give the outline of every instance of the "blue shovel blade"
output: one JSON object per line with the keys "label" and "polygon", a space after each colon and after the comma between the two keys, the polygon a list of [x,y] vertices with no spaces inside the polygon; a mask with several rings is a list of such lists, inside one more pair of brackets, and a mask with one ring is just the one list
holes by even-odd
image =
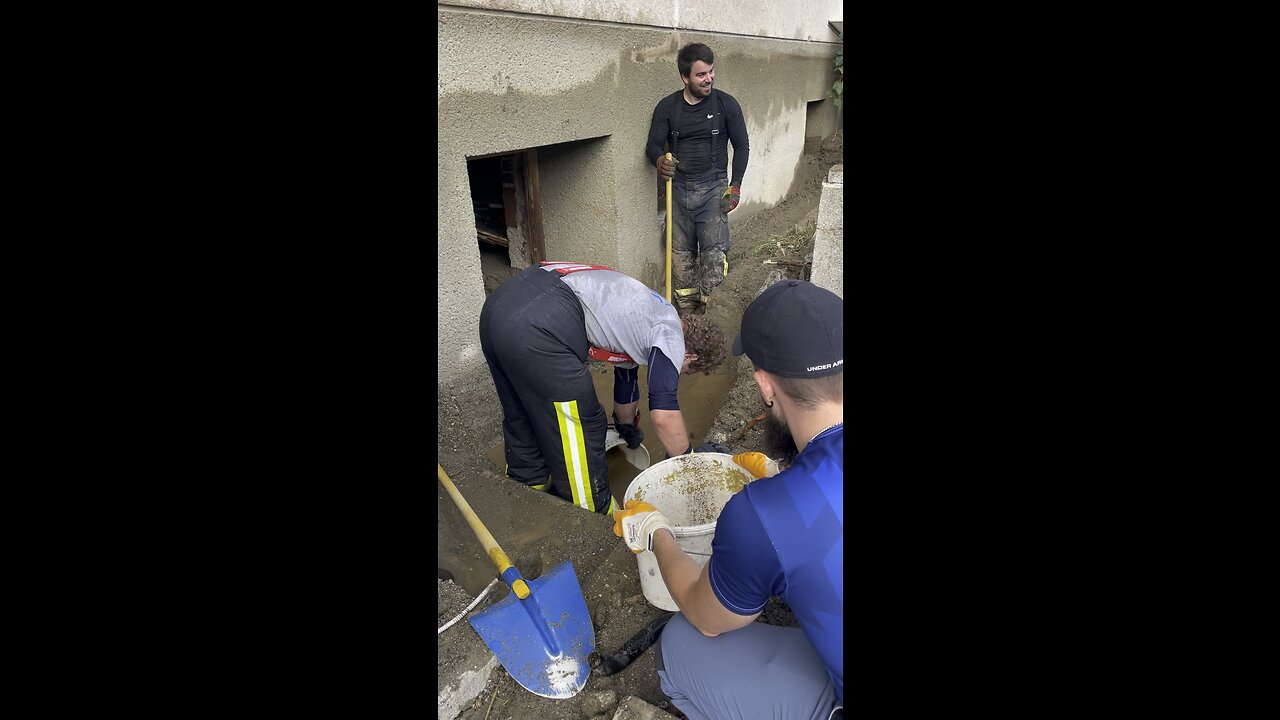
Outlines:
{"label": "blue shovel blade", "polygon": [[571,563],[565,561],[537,579],[527,582],[531,589],[531,595],[522,601],[512,592],[500,602],[471,618],[469,622],[511,676],[524,688],[543,697],[562,699],[573,697],[584,687],[590,673],[587,657],[595,648],[595,635],[583,595]]}

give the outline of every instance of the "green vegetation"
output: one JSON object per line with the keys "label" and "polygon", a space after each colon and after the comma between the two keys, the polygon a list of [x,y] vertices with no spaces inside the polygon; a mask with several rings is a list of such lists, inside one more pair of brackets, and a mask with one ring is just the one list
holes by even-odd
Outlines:
{"label": "green vegetation", "polygon": [[805,252],[816,231],[816,221],[810,221],[802,225],[797,225],[781,235],[772,235],[765,241],[748,250],[747,255],[754,258],[759,257],[779,258],[799,255]]}

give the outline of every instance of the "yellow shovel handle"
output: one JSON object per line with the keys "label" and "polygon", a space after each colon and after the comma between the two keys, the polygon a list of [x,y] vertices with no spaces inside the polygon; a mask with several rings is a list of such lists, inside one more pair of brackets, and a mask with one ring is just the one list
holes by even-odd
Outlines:
{"label": "yellow shovel handle", "polygon": [[[666,298],[669,305],[672,301],[672,179],[667,177],[666,184]],[[672,154],[668,151],[665,156],[669,162],[672,158]]]}
{"label": "yellow shovel handle", "polygon": [[[465,499],[456,488],[438,462],[438,479],[449,494],[470,526],[473,532],[480,541],[490,559],[497,568],[499,575],[503,575],[513,565],[509,559],[483,524]],[[530,592],[523,579],[519,579],[512,583],[512,588],[519,598],[523,599],[528,596]]]}

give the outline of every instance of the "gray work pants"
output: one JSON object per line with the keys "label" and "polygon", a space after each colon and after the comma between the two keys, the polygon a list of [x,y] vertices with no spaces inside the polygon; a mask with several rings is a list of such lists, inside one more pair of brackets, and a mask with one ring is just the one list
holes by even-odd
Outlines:
{"label": "gray work pants", "polygon": [[[673,302],[682,299],[705,299],[727,274],[727,255],[729,240],[728,218],[720,209],[720,199],[727,187],[727,176],[723,173],[711,173],[695,178],[687,178],[678,172],[672,183],[672,264]],[[662,239],[665,244],[665,224],[662,229]]]}
{"label": "gray work pants", "polygon": [[833,685],[822,661],[800,629],[772,626],[757,622],[713,638],[702,635],[680,612],[665,625],[658,646],[658,673],[661,689],[690,720],[727,720],[731,718],[775,718],[789,720],[828,720],[837,705]]}

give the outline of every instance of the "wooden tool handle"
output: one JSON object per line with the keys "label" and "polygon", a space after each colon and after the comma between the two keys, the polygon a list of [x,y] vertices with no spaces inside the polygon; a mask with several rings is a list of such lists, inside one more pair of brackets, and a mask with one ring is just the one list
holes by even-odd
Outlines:
{"label": "wooden tool handle", "polygon": [[[667,178],[666,183],[666,265],[666,300],[669,305],[672,301],[672,226],[673,222],[672,213],[672,178]],[[668,161],[672,158],[672,152],[667,152],[666,157]]]}
{"label": "wooden tool handle", "polygon": [[[522,599],[527,596],[529,591],[516,570],[513,578],[508,578],[508,570],[514,568],[514,566],[484,525],[438,463],[438,479],[448,492],[496,567],[498,572],[512,587]],[[520,583],[518,588],[514,583]]]}

